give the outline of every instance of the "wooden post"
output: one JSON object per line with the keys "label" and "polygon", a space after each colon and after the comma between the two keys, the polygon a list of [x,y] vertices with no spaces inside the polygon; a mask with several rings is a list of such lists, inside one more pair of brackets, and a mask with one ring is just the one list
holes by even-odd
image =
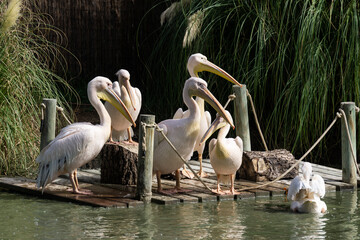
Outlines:
{"label": "wooden post", "polygon": [[[349,142],[348,137],[347,131],[344,118],[341,118],[341,135],[342,157],[342,180],[347,183],[357,186],[357,180],[356,167],[353,158],[352,154],[352,150]],[[347,120],[347,124],[349,129],[351,141],[355,152],[355,159],[356,157],[356,131],[355,102],[341,102],[341,108],[345,113]]]}
{"label": "wooden post", "polygon": [[149,115],[141,114],[140,119],[138,153],[138,175],[137,182],[136,199],[141,200],[147,203],[151,202],[152,192],[152,183],[153,161],[154,136],[154,127],[148,126],[143,126],[143,124],[150,125],[155,124],[155,115]]}
{"label": "wooden post", "polygon": [[41,132],[41,137],[40,150],[41,150],[51,142],[55,137],[56,116],[56,99],[52,99],[44,98],[43,100],[43,104],[45,104],[44,114],[44,118],[42,123]]}
{"label": "wooden post", "polygon": [[248,114],[247,97],[247,90],[246,85],[242,85],[242,87],[238,86],[239,85],[234,85],[233,88],[234,94],[235,92],[236,97],[234,101],[235,102],[234,106],[235,124],[236,135],[240,137],[242,139],[243,143],[244,151],[251,151],[251,143],[250,139],[249,122]]}

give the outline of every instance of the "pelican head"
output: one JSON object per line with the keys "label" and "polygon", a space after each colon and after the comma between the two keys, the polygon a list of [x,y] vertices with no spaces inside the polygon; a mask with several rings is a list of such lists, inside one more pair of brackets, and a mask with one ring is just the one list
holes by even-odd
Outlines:
{"label": "pelican head", "polygon": [[[102,77],[96,77],[88,83],[88,89],[87,93],[89,97],[90,102],[92,102],[95,97],[106,101],[113,105],[113,106],[125,116],[125,118],[135,126],[137,126],[136,125],[128,110],[122,101],[117,94],[113,91],[112,87],[112,83],[108,78]],[[96,96],[93,95],[94,91],[96,94]]]}
{"label": "pelican head", "polygon": [[304,178],[307,182],[308,183],[309,183],[312,173],[312,167],[310,163],[308,162],[304,162],[304,163],[301,169],[302,171],[302,175],[303,173]]}
{"label": "pelican head", "polygon": [[218,113],[221,116],[227,121],[228,121],[233,128],[235,128],[235,127],[232,122],[232,119],[229,119],[225,112],[226,111],[219,102],[208,89],[207,86],[207,82],[200,78],[196,77],[190,77],[185,83],[183,94],[183,95],[188,94],[192,97],[193,96],[197,96],[203,99],[211,105]]}
{"label": "pelican head", "polygon": [[[225,121],[223,117],[218,114],[217,113],[217,117],[214,120],[212,124],[211,124],[209,128],[205,133],[203,137],[201,139],[200,144],[201,144],[207,140],[213,133],[219,129],[224,127],[228,124],[229,124],[227,121]],[[231,125],[233,124],[233,120],[231,114],[226,109],[225,112],[227,116],[231,121],[230,121],[230,125]]]}
{"label": "pelican head", "polygon": [[187,67],[187,68],[189,72],[192,77],[198,77],[198,73],[204,71],[212,72],[213,73],[231,82],[232,83],[241,87],[242,85],[229,74],[218,66],[207,60],[207,57],[199,53],[197,53],[191,55],[188,60]]}
{"label": "pelican head", "polygon": [[118,77],[118,81],[120,84],[121,85],[125,87],[127,91],[132,105],[134,109],[135,112],[136,110],[135,106],[136,104],[136,99],[133,94],[132,88],[130,82],[130,74],[127,70],[123,69],[119,69],[121,70],[117,71],[115,75]]}

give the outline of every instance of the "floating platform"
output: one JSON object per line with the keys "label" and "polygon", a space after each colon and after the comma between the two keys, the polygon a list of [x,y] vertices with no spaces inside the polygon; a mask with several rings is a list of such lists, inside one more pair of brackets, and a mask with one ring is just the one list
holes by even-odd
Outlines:
{"label": "floating platform", "polygon": [[[78,171],[78,176],[80,189],[89,190],[94,194],[89,195],[73,194],[71,185],[69,180],[65,178],[58,178],[52,183],[48,185],[43,193],[36,186],[35,180],[19,177],[12,178],[6,177],[0,178],[0,188],[19,193],[37,196],[43,198],[83,204],[98,207],[118,207],[127,208],[132,207],[141,206],[145,203],[135,200],[136,185],[127,186],[115,184],[100,184],[100,170],[96,169],[84,169]],[[242,191],[237,195],[217,195],[211,192],[204,187],[201,182],[196,179],[181,179],[181,187],[187,190],[183,193],[178,193],[170,196],[157,193],[157,184],[155,179],[153,182],[153,189],[152,202],[158,204],[164,205],[182,203],[193,203],[210,201],[237,200],[244,198],[261,197],[267,197],[279,195],[285,195],[286,191],[290,184],[291,179],[285,180],[280,180],[275,183],[257,189]],[[333,191],[352,190],[353,186],[349,184],[342,182],[342,170],[316,164],[312,164],[313,170],[313,174],[319,174],[324,178],[327,192]],[[209,176],[202,180],[212,189],[216,189],[216,175],[210,164],[209,159],[203,159],[203,169]],[[239,189],[259,186],[266,182],[256,182],[240,179],[235,179],[235,190]],[[175,188],[175,180],[162,179],[162,185],[164,189]],[[199,162],[194,160],[189,161],[192,168],[196,171],[199,169]],[[226,190],[229,186],[222,186]]]}

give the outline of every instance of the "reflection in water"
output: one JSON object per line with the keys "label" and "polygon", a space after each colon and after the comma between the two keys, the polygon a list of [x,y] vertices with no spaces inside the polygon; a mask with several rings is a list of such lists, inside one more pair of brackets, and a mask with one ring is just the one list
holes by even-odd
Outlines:
{"label": "reflection in water", "polygon": [[339,239],[359,239],[358,192],[335,192],[326,194],[325,201],[328,206],[328,212],[324,214],[295,214],[290,211],[290,203],[284,201],[284,197],[262,198],[192,204],[183,204],[164,206],[151,204],[146,206],[128,209],[114,208],[96,208],[35,198],[0,192],[0,239],[139,239],[268,239],[270,235],[272,239],[326,239],[335,237]]}

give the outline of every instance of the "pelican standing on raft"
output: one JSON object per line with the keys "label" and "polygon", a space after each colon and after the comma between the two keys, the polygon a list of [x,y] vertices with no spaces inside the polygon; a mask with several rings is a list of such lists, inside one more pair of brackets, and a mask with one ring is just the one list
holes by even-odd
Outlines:
{"label": "pelican standing on raft", "polygon": [[92,105],[96,110],[100,118],[100,125],[93,125],[89,123],[74,123],[62,129],[55,139],[50,142],[40,153],[36,160],[39,164],[39,171],[37,179],[37,188],[42,187],[43,192],[45,187],[60,175],[68,172],[74,193],[81,193],[86,194],[86,192],[80,192],[76,174],[76,169],[89,162],[97,156],[108,139],[111,131],[111,119],[100,99],[107,101],[114,105],[131,123],[136,125],[125,105],[112,89],[112,84],[110,80],[104,77],[96,77],[88,83],[87,92],[89,100]]}
{"label": "pelican standing on raft", "polygon": [[[158,125],[162,130],[165,135],[175,147],[183,158],[187,161],[190,159],[200,130],[200,123],[201,113],[198,104],[191,96],[197,96],[202,98],[206,101],[222,116],[228,121],[231,122],[225,114],[225,110],[217,100],[207,88],[207,83],[202,79],[195,77],[190,77],[185,83],[183,90],[183,98],[184,102],[188,108],[189,116],[181,119],[168,119],[161,122]],[[161,184],[161,174],[169,174],[176,170],[176,185],[174,192],[181,191],[180,186],[180,173],[179,168],[184,164],[181,159],[171,147],[160,132],[155,132],[154,141],[153,168],[153,174],[156,174],[158,185],[158,192],[163,192]],[[169,191],[170,194],[173,191]]]}
{"label": "pelican standing on raft", "polygon": [[[130,81],[130,73],[124,69],[120,69],[116,74],[118,81],[113,82],[113,89],[118,95],[125,105],[129,111],[135,122],[140,112],[142,102],[142,98],[141,93],[139,89],[131,86]],[[106,110],[108,111],[111,118],[111,125],[112,129],[110,138],[110,142],[117,141],[121,141],[126,139],[126,134],[128,137],[128,143],[134,143],[132,137],[134,134],[132,128],[131,129],[132,124],[111,104],[106,102],[105,105]]]}
{"label": "pelican standing on raft", "polygon": [[301,169],[303,173],[297,176],[292,180],[288,190],[288,194],[287,197],[289,201],[292,201],[290,206],[291,210],[295,212],[310,213],[323,213],[327,211],[327,207],[324,201],[321,201],[320,198],[323,198],[325,194],[325,184],[323,178],[319,175],[315,174],[310,183],[310,179],[312,174],[312,168],[311,163],[305,162]]}
{"label": "pelican standing on raft", "polygon": [[[206,56],[199,53],[197,53],[190,56],[187,63],[187,68],[189,73],[191,77],[199,77],[198,74],[199,72],[206,71],[211,72],[227,80],[236,85],[243,86],[235,80],[232,76],[218,66],[207,60]],[[196,140],[194,151],[198,151],[198,157],[200,165],[199,175],[202,177],[207,177],[206,173],[202,170],[202,157],[205,146],[205,142],[200,144],[201,137],[205,134],[211,123],[211,116],[209,112],[205,110],[204,101],[201,97],[196,97],[196,101],[199,106],[200,112],[201,113],[200,128],[199,134]],[[176,112],[172,118],[177,119],[185,118],[189,116],[189,109],[184,112],[182,108],[179,108]],[[183,174],[191,178],[193,177],[193,174],[186,169],[184,164]]]}
{"label": "pelican standing on raft", "polygon": [[[231,182],[230,194],[237,194],[234,188],[234,181],[236,172],[240,167],[242,163],[243,149],[243,143],[242,139],[238,136],[235,138],[226,138],[227,135],[230,129],[230,124],[224,120],[221,116],[217,115],[217,117],[204,135],[201,140],[202,143],[206,141],[216,130],[220,129],[218,133],[217,139],[213,138],[209,143],[210,162],[217,176],[217,189],[213,190],[213,192],[221,195],[227,193],[220,189],[220,182],[227,183]],[[233,120],[230,113],[226,110],[226,114],[233,124]]]}

